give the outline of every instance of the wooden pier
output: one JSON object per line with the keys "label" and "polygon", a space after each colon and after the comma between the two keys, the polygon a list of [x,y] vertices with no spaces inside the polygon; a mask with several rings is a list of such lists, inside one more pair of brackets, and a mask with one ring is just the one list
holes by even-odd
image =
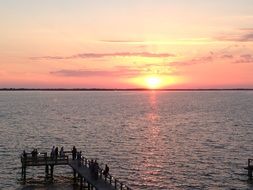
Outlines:
{"label": "wooden pier", "polygon": [[252,176],[253,170],[253,164],[252,166],[253,159],[248,159],[248,166],[243,169],[249,170],[248,171],[248,175],[249,179],[252,179],[253,174]]}
{"label": "wooden pier", "polygon": [[108,175],[103,175],[103,169],[99,167],[98,170],[98,179],[94,178],[94,176],[91,172],[91,168],[90,167],[91,161],[81,155],[81,159],[77,159],[73,160],[70,157],[71,152],[69,151],[64,152],[65,156],[59,156],[53,158],[46,153],[39,153],[35,156],[30,153],[26,153],[21,155],[22,171],[22,179],[26,182],[26,173],[27,167],[45,166],[45,177],[53,179],[54,171],[54,166],[59,165],[69,165],[73,170],[73,175],[75,183],[79,178],[80,189],[97,190],[132,190],[131,188],[124,184],[114,177],[108,173]]}

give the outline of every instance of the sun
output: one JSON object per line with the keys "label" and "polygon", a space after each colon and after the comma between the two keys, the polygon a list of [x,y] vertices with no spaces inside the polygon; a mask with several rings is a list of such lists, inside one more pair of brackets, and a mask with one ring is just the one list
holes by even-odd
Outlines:
{"label": "sun", "polygon": [[146,83],[148,87],[148,88],[152,89],[156,89],[160,87],[161,85],[161,79],[159,77],[153,76],[151,77],[146,78]]}

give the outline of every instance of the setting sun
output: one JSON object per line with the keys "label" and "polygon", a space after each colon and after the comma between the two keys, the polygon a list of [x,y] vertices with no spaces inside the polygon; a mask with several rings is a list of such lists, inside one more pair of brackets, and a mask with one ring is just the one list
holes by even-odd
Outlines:
{"label": "setting sun", "polygon": [[161,79],[157,77],[148,77],[146,80],[146,81],[148,88],[153,89],[159,88],[161,84]]}

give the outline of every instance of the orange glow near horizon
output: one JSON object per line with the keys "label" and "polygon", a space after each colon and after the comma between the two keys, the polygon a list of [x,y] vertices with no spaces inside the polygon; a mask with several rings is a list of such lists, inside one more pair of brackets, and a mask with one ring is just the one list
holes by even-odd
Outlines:
{"label": "orange glow near horizon", "polygon": [[160,88],[161,83],[161,79],[158,77],[151,76],[153,77],[149,77],[146,79],[147,87],[151,89],[156,89]]}
{"label": "orange glow near horizon", "polygon": [[175,88],[175,86],[182,83],[186,81],[186,79],[174,76],[166,76],[160,75],[162,76],[156,75],[149,75],[147,76],[141,76],[128,80],[129,83],[139,88],[156,89],[160,89],[171,88],[171,87]]}

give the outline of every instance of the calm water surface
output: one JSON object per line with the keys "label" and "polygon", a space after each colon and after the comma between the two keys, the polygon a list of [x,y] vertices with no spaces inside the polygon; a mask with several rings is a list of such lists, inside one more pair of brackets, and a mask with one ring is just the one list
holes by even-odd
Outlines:
{"label": "calm water surface", "polygon": [[64,146],[66,150],[70,150],[73,145],[82,150],[87,158],[98,158],[100,163],[109,163],[111,173],[135,189],[146,190],[179,189],[253,189],[253,183],[249,181],[243,168],[247,163],[247,159],[253,156],[253,91],[185,92],[56,92],[52,91],[46,92],[0,92],[0,189],[73,189],[70,169],[66,167],[67,173],[64,173],[62,167],[56,167],[56,182],[52,185],[43,185],[43,169],[28,170],[28,177],[33,178],[28,186],[23,186],[19,181],[21,174],[19,155],[25,149],[38,148],[39,151],[50,151],[52,146]]}

